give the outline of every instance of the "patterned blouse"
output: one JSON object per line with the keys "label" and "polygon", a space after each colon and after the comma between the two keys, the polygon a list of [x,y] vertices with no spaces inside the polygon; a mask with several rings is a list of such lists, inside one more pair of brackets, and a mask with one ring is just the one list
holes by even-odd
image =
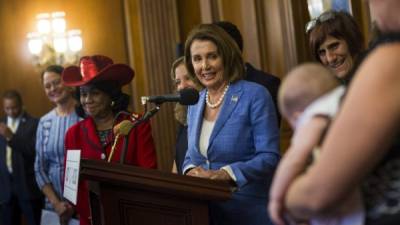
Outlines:
{"label": "patterned blouse", "polygon": [[393,145],[383,160],[366,179],[362,186],[363,194],[363,199],[365,203],[367,215],[366,225],[380,225],[399,224],[400,218],[400,136],[398,135]]}
{"label": "patterned blouse", "polygon": [[[44,185],[51,184],[55,192],[60,199],[62,199],[62,179],[64,171],[64,137],[69,127],[80,121],[79,116],[74,112],[66,116],[58,116],[55,109],[52,110],[41,118],[38,126],[36,140],[36,148],[35,171],[36,180],[40,189],[42,189]],[[53,206],[46,197],[45,209],[54,210]]]}
{"label": "patterned blouse", "polygon": [[[398,129],[392,145],[388,152],[381,162],[373,169],[372,173],[368,175],[365,181],[362,185],[363,199],[365,203],[367,215],[366,225],[398,225],[400,220],[400,132]],[[390,43],[400,43],[400,32],[398,33],[394,33],[384,34],[380,36],[372,43],[372,47],[369,49],[369,53],[374,51],[374,49],[382,45]]]}

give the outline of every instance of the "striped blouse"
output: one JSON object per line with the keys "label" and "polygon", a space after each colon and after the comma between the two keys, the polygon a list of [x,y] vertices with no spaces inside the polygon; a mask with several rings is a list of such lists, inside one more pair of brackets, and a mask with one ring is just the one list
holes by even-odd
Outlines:
{"label": "striped blouse", "polygon": [[[60,199],[62,199],[62,179],[64,171],[64,138],[68,128],[76,123],[80,120],[79,116],[74,112],[66,116],[58,116],[55,109],[54,109],[45,115],[40,119],[37,131],[36,142],[35,176],[40,190],[42,190],[43,186],[47,184],[51,184],[55,192]],[[46,199],[45,208],[54,211],[53,207],[47,198]]]}

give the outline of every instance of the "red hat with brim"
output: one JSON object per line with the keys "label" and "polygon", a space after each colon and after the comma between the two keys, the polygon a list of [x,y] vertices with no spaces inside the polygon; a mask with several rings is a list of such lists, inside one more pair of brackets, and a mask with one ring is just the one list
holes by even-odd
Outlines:
{"label": "red hat with brim", "polygon": [[114,64],[112,60],[108,57],[100,55],[96,55],[92,56],[85,56],[80,59],[80,66],[70,66],[64,69],[62,76],[63,81],[65,86],[81,86],[91,84],[96,82],[105,81],[114,81],[121,86],[130,83],[134,76],[134,72],[128,65],[124,64]]}

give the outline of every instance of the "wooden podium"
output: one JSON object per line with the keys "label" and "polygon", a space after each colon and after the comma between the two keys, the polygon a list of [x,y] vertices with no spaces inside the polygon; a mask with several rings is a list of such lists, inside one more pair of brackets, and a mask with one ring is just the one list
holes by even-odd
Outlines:
{"label": "wooden podium", "polygon": [[93,225],[100,225],[206,225],[209,223],[208,210],[208,201],[222,201],[230,199],[231,195],[231,187],[228,183],[192,177],[185,176],[148,169],[125,165],[107,163],[102,161],[82,160],[81,165],[80,179],[84,179],[88,181]]}

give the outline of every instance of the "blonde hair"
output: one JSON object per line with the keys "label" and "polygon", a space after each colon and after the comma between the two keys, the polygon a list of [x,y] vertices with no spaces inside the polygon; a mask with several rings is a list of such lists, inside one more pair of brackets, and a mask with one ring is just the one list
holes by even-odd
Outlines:
{"label": "blonde hair", "polygon": [[176,78],[176,73],[175,71],[177,67],[183,64],[184,66],[184,56],[182,56],[178,58],[172,63],[170,74],[172,80],[174,81]]}
{"label": "blonde hair", "polygon": [[329,92],[339,85],[339,82],[332,71],[317,63],[306,63],[296,67],[287,74],[280,87],[278,95],[278,103],[281,113],[287,118],[291,117],[296,112],[302,112],[311,103],[319,97]]}
{"label": "blonde hair", "polygon": [[[187,126],[187,106],[182,105],[178,103],[176,103],[174,110],[174,115],[176,120],[183,125]],[[175,81],[176,77],[176,70],[180,65],[184,65],[186,67],[185,63],[184,62],[184,56],[182,56],[175,60],[172,65],[171,68],[170,74],[172,81]],[[199,91],[199,89],[200,91],[203,87],[200,82],[197,81],[199,80],[193,80],[193,77],[189,76],[189,77],[193,82],[195,86],[194,88]],[[176,88],[175,84],[174,83],[174,88]]]}
{"label": "blonde hair", "polygon": [[[185,60],[184,62],[185,57],[183,56],[182,56],[178,58],[172,63],[170,74],[172,81],[175,81],[176,77],[176,70],[180,65],[184,65],[186,69]],[[194,88],[199,91],[200,90],[204,88],[202,84],[196,79],[189,75],[190,80],[192,80],[195,85],[195,87]],[[176,88],[175,83],[174,84],[174,88]]]}

